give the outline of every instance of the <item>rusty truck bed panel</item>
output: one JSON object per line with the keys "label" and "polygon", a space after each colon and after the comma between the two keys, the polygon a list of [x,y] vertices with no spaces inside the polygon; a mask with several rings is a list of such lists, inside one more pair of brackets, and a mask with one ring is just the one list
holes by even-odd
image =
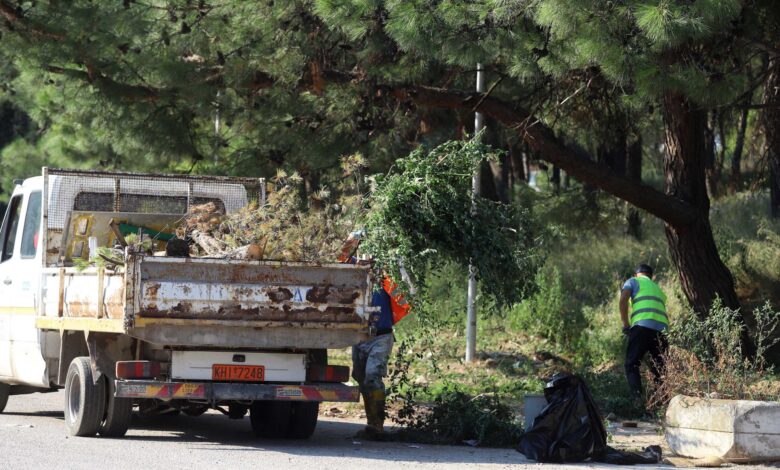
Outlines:
{"label": "rusty truck bed panel", "polygon": [[152,257],[139,254],[128,254],[124,266],[114,271],[92,268],[82,271],[72,268],[45,268],[45,289],[39,328],[122,332],[151,343],[190,347],[319,348],[343,348],[370,338],[373,308],[369,306],[371,290],[368,268],[354,265],[242,261],[207,258]]}
{"label": "rusty truck bed panel", "polygon": [[274,349],[285,348],[308,349],[335,349],[348,347],[371,338],[369,328],[360,325],[344,324],[284,324],[256,322],[200,320],[143,319],[127,331],[132,336],[151,343],[192,348],[202,347],[217,348],[263,348]]}
{"label": "rusty truck bed panel", "polygon": [[42,312],[46,317],[71,318],[87,318],[123,320],[125,313],[125,277],[123,273],[108,272],[102,269],[90,268],[82,271],[72,268],[44,269]]}
{"label": "rusty truck bed panel", "polygon": [[366,306],[369,293],[368,271],[347,265],[307,265],[195,258],[142,257],[136,265],[137,277],[141,280],[136,287],[139,303],[135,318],[169,318],[178,319],[271,321],[285,323],[364,323],[367,319]]}

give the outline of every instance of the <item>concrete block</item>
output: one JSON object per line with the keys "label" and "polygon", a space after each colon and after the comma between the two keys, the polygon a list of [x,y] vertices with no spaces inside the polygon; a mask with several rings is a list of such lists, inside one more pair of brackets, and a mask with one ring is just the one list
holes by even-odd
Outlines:
{"label": "concrete block", "polygon": [[670,448],[675,454],[691,458],[718,458],[731,462],[780,461],[780,402],[772,402],[694,398],[680,395],[672,399],[666,413],[666,439]]}

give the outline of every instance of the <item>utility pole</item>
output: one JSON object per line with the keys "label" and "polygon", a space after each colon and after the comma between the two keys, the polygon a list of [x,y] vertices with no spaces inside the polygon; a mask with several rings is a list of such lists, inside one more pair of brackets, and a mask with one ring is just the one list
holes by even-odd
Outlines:
{"label": "utility pole", "polygon": [[[467,309],[466,342],[467,340],[465,361],[470,362],[474,361],[476,353],[477,321],[475,302],[477,291],[476,268],[471,262],[469,266],[468,286]],[[472,176],[472,214],[476,214],[476,199],[480,191],[480,170],[478,167]],[[477,68],[476,89],[477,93],[484,93],[485,89],[484,82],[484,75],[481,64],[477,64]],[[483,114],[477,111],[475,114],[474,139],[483,128]]]}

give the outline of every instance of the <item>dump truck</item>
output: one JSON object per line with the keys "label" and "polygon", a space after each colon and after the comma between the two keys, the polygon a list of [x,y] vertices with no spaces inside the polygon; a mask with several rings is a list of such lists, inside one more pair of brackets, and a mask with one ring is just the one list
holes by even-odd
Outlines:
{"label": "dump truck", "polygon": [[[368,267],[352,264],[295,262],[160,255],[161,250],[193,206],[212,203],[227,215],[250,203],[265,203],[266,187],[263,179],[124,173],[43,168],[42,174],[16,183],[0,229],[0,412],[9,396],[65,389],[64,417],[68,433],[78,436],[123,436],[128,430],[132,414],[185,413],[194,417],[214,408],[237,420],[249,414],[253,431],[264,438],[308,438],[315,430],[320,402],[359,401],[358,388],[348,385],[349,367],[328,365],[328,349],[349,347],[375,335],[376,309],[370,306],[372,286]],[[124,249],[121,259],[106,263],[95,262],[101,247],[113,247],[131,233],[155,245],[150,252],[132,244]]]}

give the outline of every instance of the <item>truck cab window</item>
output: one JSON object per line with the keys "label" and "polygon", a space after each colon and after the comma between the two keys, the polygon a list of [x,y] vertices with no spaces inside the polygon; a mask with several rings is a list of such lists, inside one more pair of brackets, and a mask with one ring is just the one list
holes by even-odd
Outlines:
{"label": "truck cab window", "polygon": [[12,258],[15,245],[16,235],[20,216],[22,196],[16,196],[11,201],[8,207],[2,230],[2,247],[3,245],[2,256],[0,263]]}
{"label": "truck cab window", "polygon": [[41,192],[32,192],[29,197],[25,216],[20,249],[22,258],[32,258],[36,255],[39,242],[41,214]]}

